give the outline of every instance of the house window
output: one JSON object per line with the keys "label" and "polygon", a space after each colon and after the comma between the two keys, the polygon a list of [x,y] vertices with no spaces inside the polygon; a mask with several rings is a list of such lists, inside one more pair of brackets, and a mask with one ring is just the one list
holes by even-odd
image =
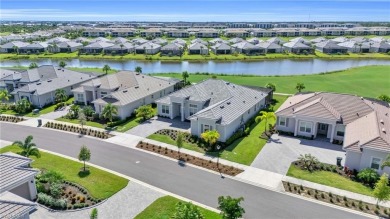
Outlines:
{"label": "house window", "polygon": [[374,169],[378,170],[380,166],[381,162],[381,160],[382,159],[373,157],[371,161],[371,168]]}
{"label": "house window", "polygon": [[82,94],[77,94],[77,100],[80,102],[84,102],[84,95]]}
{"label": "house window", "polygon": [[248,114],[250,114],[250,108],[248,111]]}
{"label": "house window", "polygon": [[162,105],[162,113],[165,114],[169,114],[169,106],[167,105]]}
{"label": "house window", "polygon": [[107,95],[107,92],[101,92],[101,96],[103,96]]}
{"label": "house window", "polygon": [[197,105],[193,104],[189,104],[189,112],[190,116],[191,116],[197,112]]}
{"label": "house window", "polygon": [[203,131],[201,132],[206,132],[210,130],[212,130],[212,126],[210,125],[203,125]]}
{"label": "house window", "polygon": [[283,126],[286,127],[287,125],[287,118],[283,117],[279,117],[279,126]]}
{"label": "house window", "polygon": [[154,97],[154,95],[151,95],[152,100]]}
{"label": "house window", "polygon": [[311,133],[312,131],[312,123],[310,122],[306,122],[302,121],[300,122],[300,126],[299,128],[300,132]]}

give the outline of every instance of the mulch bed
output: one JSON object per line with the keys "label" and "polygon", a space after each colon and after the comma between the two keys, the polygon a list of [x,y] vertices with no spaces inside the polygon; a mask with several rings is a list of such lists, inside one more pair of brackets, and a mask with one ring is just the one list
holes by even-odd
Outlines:
{"label": "mulch bed", "polygon": [[22,117],[12,116],[0,115],[0,121],[11,122],[15,123],[20,122],[26,120]]}
{"label": "mulch bed", "polygon": [[75,209],[92,206],[96,204],[102,200],[96,199],[95,199],[89,195],[88,191],[82,187],[74,183],[65,181],[63,185],[63,192],[61,196],[61,198],[65,198],[67,200],[68,206],[67,204],[67,209]]}
{"label": "mulch bed", "polygon": [[170,149],[144,142],[139,142],[137,146],[135,147],[145,150],[160,154],[165,156],[179,160],[183,162],[184,163],[188,163],[201,167],[218,172],[228,175],[233,176],[235,176],[243,172],[243,170],[234,167],[221,164],[216,165],[218,164],[217,163],[210,160],[207,160],[197,157],[184,153],[180,153],[180,158],[178,151]]}
{"label": "mulch bed", "polygon": [[88,135],[94,137],[105,139],[106,139],[115,136],[104,131],[100,131],[88,128],[82,128],[78,126],[52,122],[48,122],[43,126],[45,127],[55,129],[72,132],[77,133],[84,135]]}
{"label": "mulch bed", "polygon": [[341,196],[330,193],[317,190],[288,182],[283,181],[283,184],[285,191],[295,194],[325,202],[344,207],[370,214],[376,215],[376,216],[384,218],[390,218],[390,208],[387,208],[373,204],[368,203],[357,200],[351,199],[344,196]]}

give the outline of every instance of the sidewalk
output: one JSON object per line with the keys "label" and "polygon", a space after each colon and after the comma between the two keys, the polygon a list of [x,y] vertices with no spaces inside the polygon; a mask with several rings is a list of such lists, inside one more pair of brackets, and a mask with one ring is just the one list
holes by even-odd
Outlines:
{"label": "sidewalk", "polygon": [[[288,182],[318,190],[320,191],[329,192],[336,195],[345,196],[351,199],[355,199],[356,200],[365,202],[376,205],[377,204],[377,200],[375,198],[368,196],[343,190],[328,186],[315,183],[308,181],[303,180],[287,176],[284,176],[282,180]],[[384,202],[386,203],[381,202],[379,205],[386,207],[390,207],[390,202]]]}

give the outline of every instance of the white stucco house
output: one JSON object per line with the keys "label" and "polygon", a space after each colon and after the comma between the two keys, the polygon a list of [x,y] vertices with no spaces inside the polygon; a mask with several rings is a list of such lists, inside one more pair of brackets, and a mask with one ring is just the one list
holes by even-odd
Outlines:
{"label": "white stucco house", "polygon": [[173,80],[155,77],[129,71],[122,71],[115,74],[108,75],[94,79],[83,84],[79,87],[72,90],[76,102],[84,104],[93,104],[96,112],[101,113],[105,105],[110,103],[118,108],[118,116],[123,119],[132,115],[137,108],[143,105],[152,104],[158,99],[173,92],[175,88],[176,83],[181,80]]}
{"label": "white stucco house", "polygon": [[366,168],[371,168],[376,169],[379,173],[385,172],[390,173],[390,168],[386,167],[383,171],[380,167],[381,164],[390,153],[390,109],[389,104],[376,100],[359,97],[354,95],[322,92],[317,93],[299,93],[287,99],[276,112],[277,118],[276,128],[281,132],[291,133],[295,136],[301,136],[326,139],[331,142],[338,141],[338,143],[343,143],[343,148],[346,152],[345,166],[351,169],[360,170]]}
{"label": "white stucco house", "polygon": [[15,103],[21,99],[25,98],[31,102],[35,106],[40,108],[44,106],[55,102],[55,91],[58,89],[64,89],[68,96],[72,94],[71,90],[77,87],[81,84],[96,77],[95,75],[91,74],[78,72],[50,65],[44,65],[37,68],[27,70],[20,72],[16,72],[0,79],[0,89],[7,89],[10,94],[13,95]]}
{"label": "white stucco house", "polygon": [[173,119],[178,117],[182,121],[189,120],[191,123],[191,135],[200,136],[204,131],[216,129],[220,135],[219,141],[224,142],[240,128],[244,128],[244,124],[261,110],[266,104],[266,98],[268,93],[252,88],[242,86],[221,80],[209,79],[175,92],[167,96],[156,101],[158,110],[158,115]]}
{"label": "white stucco house", "polygon": [[39,171],[28,167],[32,160],[28,158],[9,152],[0,155],[0,210],[0,218],[18,218],[29,219],[29,213],[33,211],[37,208],[37,204],[31,201],[37,199],[37,192],[35,182],[35,176]]}

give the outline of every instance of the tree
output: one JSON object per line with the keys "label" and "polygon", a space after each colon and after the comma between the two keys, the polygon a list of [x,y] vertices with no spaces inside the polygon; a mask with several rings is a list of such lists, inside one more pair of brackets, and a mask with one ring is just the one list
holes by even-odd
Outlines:
{"label": "tree", "polygon": [[382,101],[384,101],[390,103],[390,96],[389,96],[385,94],[380,94],[382,95],[378,96],[378,99]]}
{"label": "tree", "polygon": [[121,52],[122,56],[123,54],[123,49],[124,45],[122,44],[120,44]]}
{"label": "tree", "polygon": [[78,156],[79,161],[80,161],[84,162],[84,163],[83,171],[85,172],[86,171],[86,167],[85,162],[88,161],[90,160],[91,154],[90,150],[84,145],[83,145],[80,150],[80,152]]}
{"label": "tree", "polygon": [[68,95],[67,95],[65,90],[63,89],[57,89],[55,92],[55,100],[57,103],[64,102],[68,99]]}
{"label": "tree", "polygon": [[258,123],[264,120],[265,122],[265,134],[267,131],[268,119],[272,119],[272,118],[276,120],[276,116],[274,112],[270,112],[262,111],[260,112],[260,116],[258,116],[255,118],[255,122]]}
{"label": "tree", "polygon": [[18,46],[14,46],[12,47],[15,53],[18,54],[19,53],[18,50],[19,52],[18,48],[19,50]]}
{"label": "tree", "polygon": [[106,73],[104,74],[108,74],[108,70],[109,72],[111,70],[110,66],[106,64],[107,65],[104,65],[102,70]]}
{"label": "tree", "polygon": [[135,68],[135,72],[140,73],[142,73],[142,67],[138,66]]}
{"label": "tree", "polygon": [[305,89],[305,87],[304,83],[297,83],[296,87],[295,87],[297,91],[298,89],[298,92],[300,92]]}
{"label": "tree", "polygon": [[390,187],[388,186],[389,180],[388,181],[388,176],[385,172],[380,178],[378,182],[375,185],[374,192],[373,190],[373,195],[377,200],[377,204],[379,204],[379,202],[386,201],[390,200]]}
{"label": "tree", "polygon": [[154,110],[151,105],[144,105],[142,106],[141,106],[135,110],[136,114],[136,117],[141,118],[144,120],[146,120],[154,116]]}
{"label": "tree", "polygon": [[303,168],[311,172],[314,170],[315,166],[319,163],[318,159],[310,154],[301,155],[303,154],[301,154],[298,159],[301,163],[302,161]]}
{"label": "tree", "polygon": [[82,112],[80,112],[78,116],[79,124],[81,125],[82,129],[83,127],[86,123],[86,117],[84,113]]}
{"label": "tree", "polygon": [[26,98],[22,98],[24,99],[21,99],[17,102],[15,107],[15,111],[20,114],[25,113],[31,109],[31,104]]}
{"label": "tree", "polygon": [[183,134],[181,133],[179,133],[177,138],[176,140],[176,144],[178,148],[179,158],[180,160],[180,149],[182,148],[183,144]]}
{"label": "tree", "polygon": [[29,136],[28,135],[24,141],[25,142],[19,141],[17,141],[13,142],[13,145],[20,147],[23,151],[22,150],[21,155],[27,157],[34,156],[40,159],[41,155],[38,148],[37,148],[35,143],[32,142],[34,136],[30,135]]}
{"label": "tree", "polygon": [[90,106],[86,106],[83,108],[83,112],[85,116],[89,117],[93,116],[94,112],[95,113],[94,109]]}
{"label": "tree", "polygon": [[215,143],[216,143],[220,136],[220,135],[217,130],[209,130],[201,134],[201,138],[206,142],[208,143],[211,148]]}
{"label": "tree", "polygon": [[273,92],[277,91],[276,90],[276,85],[272,83],[268,83],[264,86],[267,88],[272,89]]}
{"label": "tree", "polygon": [[37,63],[34,62],[29,65],[29,69],[38,68],[38,67]]}
{"label": "tree", "polygon": [[185,70],[182,74],[182,77],[184,81],[184,85],[188,84],[187,83],[187,79],[189,78],[189,73],[186,71]]}
{"label": "tree", "polygon": [[66,62],[62,61],[60,61],[59,65],[61,68],[65,68],[66,64],[67,66]]}
{"label": "tree", "polygon": [[8,90],[4,89],[5,90],[1,90],[0,93],[0,101],[8,101],[10,96],[10,93],[9,95]]}
{"label": "tree", "polygon": [[80,110],[80,106],[76,105],[72,105],[69,109],[69,116],[74,119],[77,118],[78,118],[78,117]]}
{"label": "tree", "polygon": [[241,218],[245,212],[244,207],[243,209],[240,205],[241,201],[245,201],[243,197],[237,198],[233,198],[229,196],[225,197],[224,196],[220,196],[218,199],[218,203],[219,205],[218,209],[221,210],[221,214],[223,219],[234,219]]}
{"label": "tree", "polygon": [[176,206],[176,211],[172,217],[174,219],[204,219],[204,217],[198,208],[198,207],[191,203],[190,202],[186,203],[179,202]]}
{"label": "tree", "polygon": [[110,103],[109,102],[106,106],[105,105],[103,109],[102,116],[103,118],[110,121],[111,123],[113,119],[118,113],[118,110],[116,106],[115,106]]}

